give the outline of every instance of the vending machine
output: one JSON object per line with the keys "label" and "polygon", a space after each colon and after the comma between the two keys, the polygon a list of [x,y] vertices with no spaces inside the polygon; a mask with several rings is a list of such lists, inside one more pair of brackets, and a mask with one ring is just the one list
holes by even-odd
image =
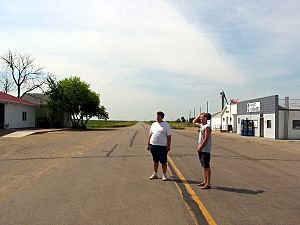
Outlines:
{"label": "vending machine", "polygon": [[242,119],[241,122],[241,136],[254,136],[254,125],[253,120],[249,120],[245,119],[247,120]]}

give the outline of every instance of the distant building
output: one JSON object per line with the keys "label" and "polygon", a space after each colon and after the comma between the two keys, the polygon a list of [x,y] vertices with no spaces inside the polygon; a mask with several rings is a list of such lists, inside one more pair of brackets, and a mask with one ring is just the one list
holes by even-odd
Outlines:
{"label": "distant building", "polygon": [[32,102],[36,104],[36,123],[37,127],[47,127],[51,126],[64,127],[70,127],[72,126],[71,121],[68,115],[65,113],[60,116],[61,117],[56,119],[56,124],[50,124],[50,119],[45,109],[45,107],[49,98],[49,95],[44,94],[40,93],[27,93],[21,98]]}
{"label": "distant building", "polygon": [[211,126],[213,131],[232,132],[236,133],[237,129],[237,124],[236,120],[237,114],[237,106],[236,102],[231,102],[231,104],[225,105],[222,111],[212,114]]}
{"label": "distant building", "polygon": [[35,127],[36,125],[36,120],[35,111],[36,105],[32,102],[23,99],[17,98],[11,95],[0,92],[0,129],[9,128],[28,128]]}
{"label": "distant building", "polygon": [[237,102],[235,102],[231,101],[229,105],[226,105],[222,111],[221,116],[221,130],[224,131],[232,132],[236,133],[237,131]]}
{"label": "distant building", "polygon": [[259,137],[263,137],[275,139],[300,139],[300,100],[297,102],[292,104],[292,102],[289,97],[285,97],[285,99],[279,99],[278,95],[274,95],[272,96],[258,98],[240,102],[238,102],[237,107],[237,132],[242,134],[244,129],[243,124],[244,121],[250,121],[251,129],[253,129],[253,135]]}
{"label": "distant building", "polygon": [[220,131],[221,129],[221,115],[223,111],[222,111],[220,112],[219,112],[212,114],[212,117],[210,123],[211,127],[213,131]]}

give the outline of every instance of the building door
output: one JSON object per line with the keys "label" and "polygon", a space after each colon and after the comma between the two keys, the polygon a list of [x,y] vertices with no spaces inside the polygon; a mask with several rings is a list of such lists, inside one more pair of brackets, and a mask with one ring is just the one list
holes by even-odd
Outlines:
{"label": "building door", "polygon": [[4,127],[4,104],[2,103],[0,103],[0,129],[3,129]]}
{"label": "building door", "polygon": [[237,126],[238,122],[237,119],[237,115],[233,115],[233,132],[236,133],[237,133]]}
{"label": "building door", "polygon": [[264,118],[262,117],[260,117],[260,137],[264,137]]}

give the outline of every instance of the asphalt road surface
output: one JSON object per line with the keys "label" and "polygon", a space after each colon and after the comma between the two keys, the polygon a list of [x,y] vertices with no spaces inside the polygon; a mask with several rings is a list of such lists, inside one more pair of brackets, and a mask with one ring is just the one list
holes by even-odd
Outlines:
{"label": "asphalt road surface", "polygon": [[198,160],[196,150],[197,132],[188,130],[174,131],[171,151],[169,155],[169,180],[164,182],[160,179],[152,180],[148,179],[152,172],[152,158],[146,147],[149,126],[143,123],[139,123],[133,127],[92,131],[61,131],[32,135],[20,138],[0,138],[0,225],[33,224],[60,224],[73,225],[94,224],[113,225],[126,224],[130,225],[216,224],[232,225],[263,224],[289,225],[300,224],[300,141],[280,141],[268,140],[251,137],[242,137],[232,134],[213,134],[212,171],[212,190],[201,190],[197,185],[202,179],[202,169]]}

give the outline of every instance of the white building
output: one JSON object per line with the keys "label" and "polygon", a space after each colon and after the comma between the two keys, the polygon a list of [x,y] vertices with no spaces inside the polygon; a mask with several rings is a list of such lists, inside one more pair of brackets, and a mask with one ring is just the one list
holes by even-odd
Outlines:
{"label": "white building", "polygon": [[36,118],[35,117],[35,104],[29,101],[11,96],[11,95],[0,92],[0,129],[7,128],[24,128],[35,127]]}
{"label": "white building", "polygon": [[254,135],[258,137],[263,137],[275,139],[300,139],[300,100],[299,105],[291,103],[288,97],[284,99],[279,99],[278,95],[271,96],[244,101],[237,104],[237,133],[241,133],[242,129],[241,122],[242,124],[242,120],[250,120],[253,125]]}
{"label": "white building", "polygon": [[[36,106],[36,112],[35,110],[36,118],[36,126],[39,127],[47,127],[51,126],[49,116],[45,110],[45,107],[49,98],[49,95],[38,93],[27,93],[21,98],[28,101],[33,102]],[[57,118],[58,124],[57,122],[56,126],[61,127],[72,127],[72,125],[71,120],[69,115],[65,113],[62,113],[59,118]]]}
{"label": "white building", "polygon": [[225,105],[222,111],[215,113],[212,115],[211,126],[213,131],[223,131],[230,132],[228,131],[235,132],[236,134],[237,128],[237,104],[235,103]]}
{"label": "white building", "polygon": [[236,123],[237,115],[237,104],[229,104],[224,107],[224,108],[221,115],[221,130],[224,131],[230,131],[236,133],[237,129],[237,121]]}
{"label": "white building", "polygon": [[213,131],[220,131],[221,125],[221,114],[222,112],[223,111],[212,114],[212,117],[210,123],[211,127]]}

